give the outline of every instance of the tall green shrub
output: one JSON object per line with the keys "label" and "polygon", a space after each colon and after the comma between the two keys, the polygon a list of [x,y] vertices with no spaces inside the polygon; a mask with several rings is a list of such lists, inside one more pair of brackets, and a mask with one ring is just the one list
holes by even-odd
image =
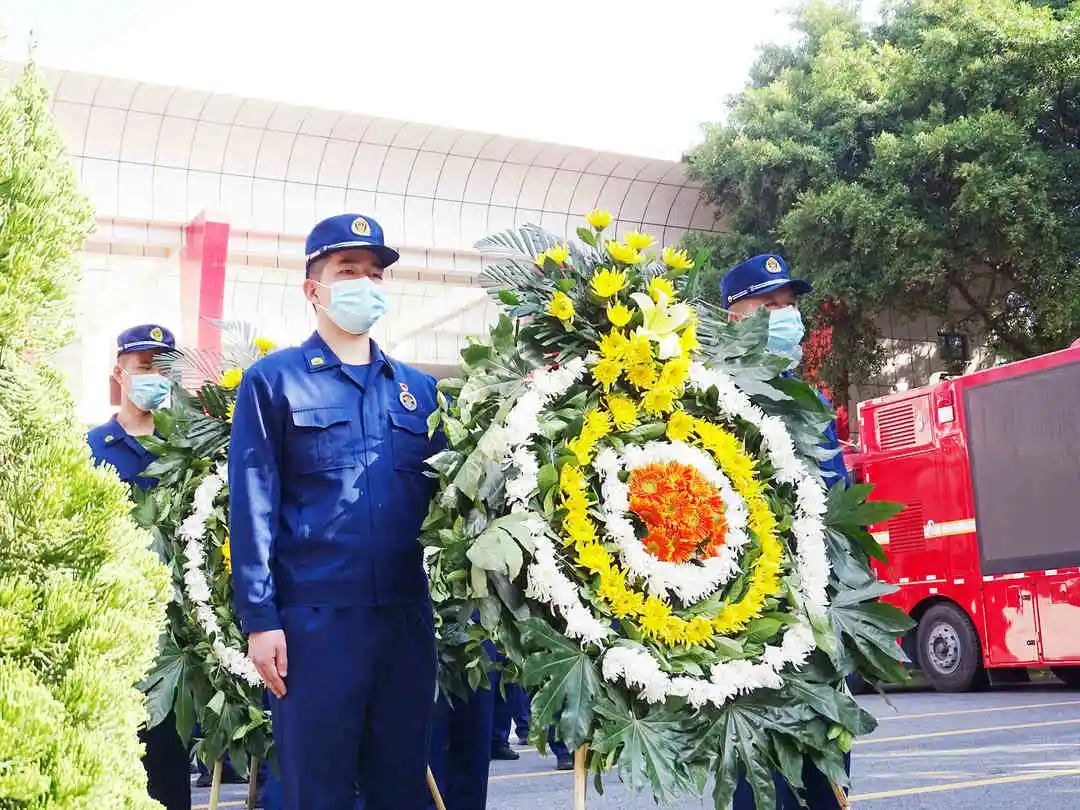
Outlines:
{"label": "tall green shrub", "polygon": [[69,396],[59,375],[37,357],[63,343],[72,328],[70,292],[80,273],[73,256],[93,223],[89,203],[81,196],[48,113],[46,94],[31,68],[9,89],[0,91],[0,810],[157,808],[147,796],[136,731],[145,716],[144,700],[134,685],[153,663],[168,594],[166,573],[129,516],[128,492],[112,473],[94,469]]}

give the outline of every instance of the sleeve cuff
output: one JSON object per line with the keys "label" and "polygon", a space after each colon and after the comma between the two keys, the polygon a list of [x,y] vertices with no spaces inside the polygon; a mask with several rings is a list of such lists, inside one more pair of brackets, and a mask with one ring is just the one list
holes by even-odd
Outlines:
{"label": "sleeve cuff", "polygon": [[270,608],[251,612],[246,612],[240,616],[241,627],[246,634],[282,629],[281,622],[276,609]]}

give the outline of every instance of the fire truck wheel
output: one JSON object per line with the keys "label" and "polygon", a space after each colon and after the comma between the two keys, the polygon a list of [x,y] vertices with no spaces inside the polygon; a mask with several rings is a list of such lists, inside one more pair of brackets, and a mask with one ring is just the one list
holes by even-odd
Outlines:
{"label": "fire truck wheel", "polygon": [[975,628],[963,610],[953,604],[943,603],[932,606],[923,616],[918,624],[918,657],[922,668],[936,690],[944,692],[961,692],[979,688],[987,682],[986,673],[982,666],[981,647]]}
{"label": "fire truck wheel", "polygon": [[1080,688],[1080,666],[1064,666],[1052,668],[1053,674],[1066,684],[1069,688]]}

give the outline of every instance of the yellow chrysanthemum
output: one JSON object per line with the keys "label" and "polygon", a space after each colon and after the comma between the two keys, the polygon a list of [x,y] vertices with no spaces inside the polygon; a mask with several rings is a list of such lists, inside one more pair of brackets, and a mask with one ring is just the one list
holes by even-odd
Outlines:
{"label": "yellow chrysanthemum", "polygon": [[639,251],[644,250],[651,246],[655,241],[654,237],[635,231],[628,232],[624,239],[626,245],[635,250]]}
{"label": "yellow chrysanthemum", "polygon": [[603,358],[593,367],[592,373],[595,380],[609,390],[619,378],[623,370],[623,365],[620,361],[608,358]]}
{"label": "yellow chrysanthemum", "polygon": [[547,309],[548,314],[552,315],[565,323],[569,323],[573,320],[575,313],[575,309],[572,301],[563,291],[556,291]]}
{"label": "yellow chrysanthemum", "polygon": [[668,267],[675,270],[688,270],[694,268],[694,262],[690,259],[686,250],[675,249],[669,246],[664,248],[662,255],[663,263]]}
{"label": "yellow chrysanthemum", "polygon": [[657,638],[664,636],[668,621],[671,617],[671,611],[669,606],[655,596],[649,596],[644,603],[644,608],[639,623],[646,636]]}
{"label": "yellow chrysanthemum", "polygon": [[582,436],[594,441],[607,435],[611,432],[612,424],[611,416],[607,412],[600,410],[591,410],[585,416],[582,431]]}
{"label": "yellow chrysanthemum", "polygon": [[690,362],[687,358],[675,358],[664,362],[659,378],[660,384],[673,389],[680,389],[685,383],[689,372]]}
{"label": "yellow chrysanthemum", "polygon": [[713,635],[713,625],[708,619],[698,616],[687,622],[683,632],[686,642],[690,644],[702,645],[709,641]]}
{"label": "yellow chrysanthemum", "polygon": [[624,327],[629,323],[632,317],[632,312],[628,307],[621,303],[608,306],[607,311],[608,320],[616,327]]}
{"label": "yellow chrysanthemum", "polygon": [[608,554],[601,545],[597,543],[585,545],[578,553],[578,564],[590,571],[598,574],[611,568],[611,561]]}
{"label": "yellow chrysanthemum", "polygon": [[597,231],[601,231],[610,225],[613,219],[611,212],[603,209],[595,209],[585,216],[588,223]]}
{"label": "yellow chrysanthemum", "polygon": [[568,495],[574,492],[581,491],[585,485],[585,478],[580,468],[571,464],[567,464],[562,467],[560,474],[560,488],[563,493]]}
{"label": "yellow chrysanthemum", "polygon": [[578,549],[596,541],[596,528],[592,521],[587,515],[575,512],[567,515],[563,522],[563,528],[568,538]]}
{"label": "yellow chrysanthemum", "polygon": [[694,427],[694,418],[682,410],[676,410],[669,418],[667,426],[667,436],[674,441],[686,441],[689,437]]}
{"label": "yellow chrysanthemum", "polygon": [[227,534],[221,548],[223,562],[226,572],[231,573],[231,548],[229,536]]}
{"label": "yellow chrysanthemum", "polygon": [[636,249],[612,240],[606,243],[606,249],[611,258],[620,263],[630,265],[636,264],[644,261],[644,258]]}
{"label": "yellow chrysanthemum", "polygon": [[534,262],[540,267],[544,267],[545,259],[549,258],[557,264],[561,266],[565,264],[569,257],[569,249],[567,245],[557,245],[534,256]]}
{"label": "yellow chrysanthemum", "polygon": [[630,337],[627,353],[627,361],[631,364],[651,364],[653,360],[653,347],[648,335],[639,332]]}
{"label": "yellow chrysanthemum", "polygon": [[273,341],[268,338],[262,337],[255,337],[254,344],[260,356],[265,356],[275,349],[275,345]]}
{"label": "yellow chrysanthemum", "polygon": [[653,386],[657,378],[657,373],[653,365],[649,364],[639,364],[628,367],[626,371],[627,380],[636,387],[643,390]]}
{"label": "yellow chrysanthemum", "polygon": [[659,301],[661,293],[666,297],[666,301],[670,303],[674,301],[675,295],[674,287],[671,281],[665,277],[661,276],[656,276],[649,283],[648,290],[654,301]]}
{"label": "yellow chrysanthemum", "polygon": [[593,275],[591,286],[592,290],[599,298],[611,298],[627,286],[626,271],[620,271],[608,268],[602,268]]}
{"label": "yellow chrysanthemum", "polygon": [[697,338],[696,327],[696,321],[691,321],[679,337],[679,343],[685,357],[695,352],[699,347],[699,342]]}
{"label": "yellow chrysanthemum", "polygon": [[599,349],[602,357],[614,360],[621,361],[626,359],[631,343],[629,339],[621,332],[614,328],[612,331],[602,336],[598,344]]}
{"label": "yellow chrysanthemum", "polygon": [[229,389],[236,389],[240,384],[243,377],[243,369],[238,367],[226,370],[222,375],[219,382],[222,387]]}
{"label": "yellow chrysanthemum", "polygon": [[675,393],[671,389],[660,385],[656,385],[645,393],[642,399],[642,405],[644,410],[651,415],[660,415],[670,412],[674,407]]}
{"label": "yellow chrysanthemum", "polygon": [[620,394],[607,397],[606,403],[614,425],[620,432],[632,429],[638,421],[637,409],[633,401],[627,397]]}

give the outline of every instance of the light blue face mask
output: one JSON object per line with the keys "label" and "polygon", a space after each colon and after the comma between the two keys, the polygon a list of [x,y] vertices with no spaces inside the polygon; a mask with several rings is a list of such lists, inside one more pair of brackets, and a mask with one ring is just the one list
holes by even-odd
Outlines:
{"label": "light blue face mask", "polygon": [[799,310],[791,305],[780,309],[770,310],[769,319],[767,350],[772,353],[788,358],[791,362],[790,368],[798,365],[802,358],[803,354],[801,343],[805,335],[805,329]]}
{"label": "light blue face mask", "polygon": [[366,278],[348,279],[335,282],[331,285],[319,284],[330,289],[330,303],[328,307],[317,306],[325,310],[332,321],[341,329],[355,335],[366,334],[387,311],[387,301],[378,284],[371,279]]}
{"label": "light blue face mask", "polygon": [[160,374],[129,374],[130,381],[130,389],[127,394],[138,409],[148,412],[159,409],[165,405],[169,397],[171,385],[168,379]]}

